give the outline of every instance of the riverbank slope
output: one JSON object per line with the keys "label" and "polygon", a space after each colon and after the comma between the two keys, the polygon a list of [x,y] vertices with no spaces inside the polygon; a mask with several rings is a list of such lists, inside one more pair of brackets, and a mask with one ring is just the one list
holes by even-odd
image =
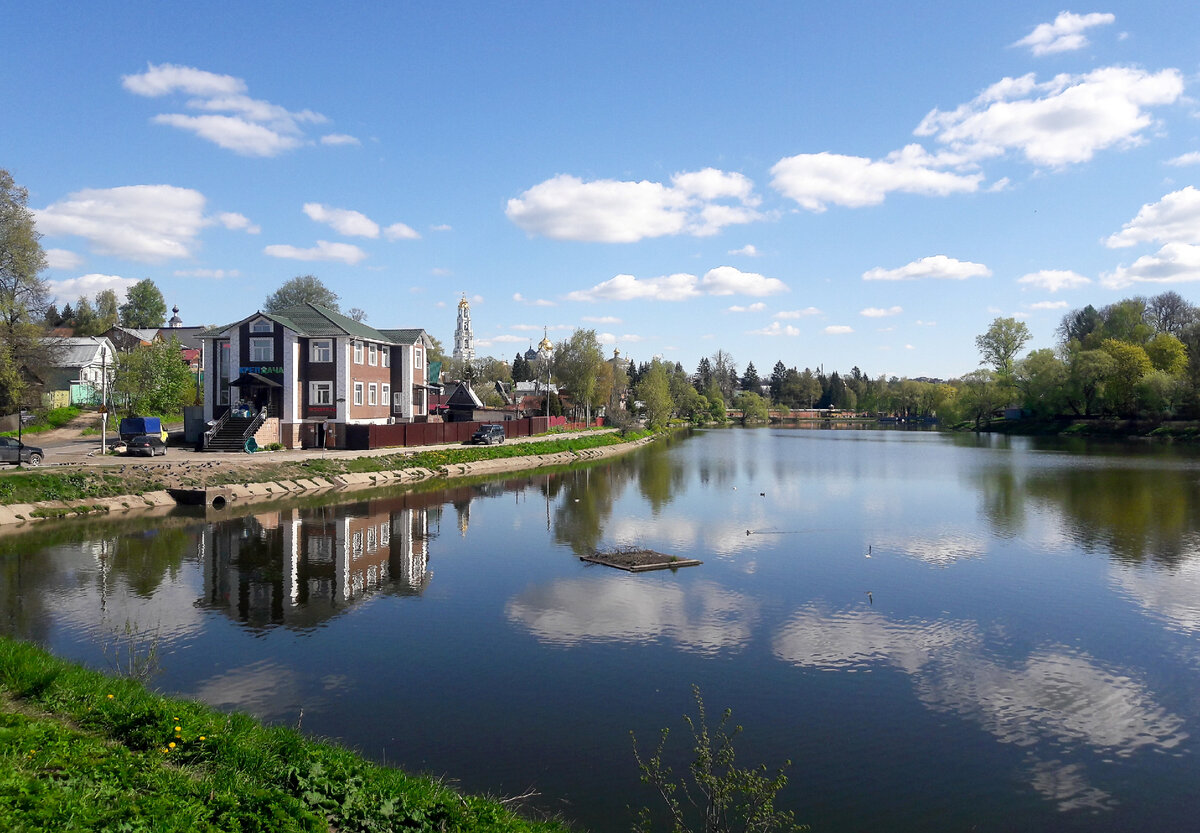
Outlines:
{"label": "riverbank slope", "polygon": [[305,738],[289,728],[265,727],[245,715],[222,713],[196,702],[163,698],[131,679],[118,679],[59,660],[36,646],[0,637],[0,830],[19,830],[302,831],[458,830],[515,833],[563,833],[565,824],[521,819],[501,800],[463,795],[432,778],[412,776],[392,768],[371,764],[345,748]]}

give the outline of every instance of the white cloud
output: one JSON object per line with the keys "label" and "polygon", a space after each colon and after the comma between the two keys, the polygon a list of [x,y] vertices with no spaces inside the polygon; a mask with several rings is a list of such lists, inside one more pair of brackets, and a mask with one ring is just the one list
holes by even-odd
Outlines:
{"label": "white cloud", "polygon": [[356,236],[371,239],[379,238],[380,230],[379,225],[360,212],[354,210],[334,208],[318,203],[304,203],[303,212],[312,220],[329,226],[343,236]]}
{"label": "white cloud", "polygon": [[588,323],[611,324],[617,324],[622,323],[622,319],[614,316],[583,316],[581,320]]}
{"label": "white cloud", "polygon": [[1071,306],[1065,301],[1042,301],[1040,302],[1036,302],[1030,305],[1030,308],[1034,310],[1050,310],[1065,309]]}
{"label": "white cloud", "polygon": [[782,159],[771,168],[773,187],[809,211],[824,212],[830,203],[851,208],[881,204],[890,192],[901,192],[932,196],[975,192],[984,176],[978,173],[956,173],[944,170],[952,160],[931,156],[921,145],[911,144],[881,160],[828,153],[802,154]]}
{"label": "white cloud", "polygon": [[514,293],[513,298],[514,301],[528,305],[544,307],[551,307],[556,306],[555,302],[544,299],[527,299],[520,293]]}
{"label": "white cloud", "polygon": [[936,326],[936,321],[930,321],[918,320],[914,322],[917,326],[929,326],[931,327]]}
{"label": "white cloud", "polygon": [[512,343],[523,342],[527,339],[521,336],[508,334],[501,334],[490,338],[490,343]]}
{"label": "white cloud", "polygon": [[901,306],[893,306],[889,308],[882,308],[870,307],[862,309],[859,314],[865,317],[876,318],[888,317],[900,314],[904,311]]}
{"label": "white cloud", "polygon": [[811,306],[799,310],[781,311],[775,314],[773,318],[780,319],[798,319],[804,317],[809,317],[822,314],[820,309]]}
{"label": "white cloud", "polygon": [[367,257],[366,253],[358,247],[350,244],[338,243],[332,243],[323,240],[319,240],[316,247],[306,249],[288,245],[277,244],[264,247],[264,254],[272,257],[305,261],[333,261],[354,265]]}
{"label": "white cloud", "polygon": [[1078,288],[1092,283],[1090,279],[1069,270],[1042,270],[1035,273],[1029,273],[1017,279],[1017,283],[1027,284],[1035,288],[1055,293],[1061,290]]}
{"label": "white cloud", "polygon": [[1139,258],[1130,266],[1121,265],[1112,272],[1101,276],[1101,285],[1111,289],[1122,289],[1138,283],[1159,284],[1169,284],[1200,281],[1200,245],[1181,243],[1168,243],[1156,253]]}
{"label": "white cloud", "polygon": [[193,277],[219,279],[240,277],[241,272],[236,269],[225,270],[223,269],[203,269],[202,268],[187,270],[176,270],[172,274],[177,277]]}
{"label": "white cloud", "polygon": [[[308,110],[290,111],[283,107],[247,96],[245,82],[239,78],[171,64],[149,65],[145,72],[122,77],[124,89],[137,95],[156,98],[180,93],[193,97],[184,102],[187,109],[202,111],[205,115],[191,116],[178,113],[159,114],[151,121],[191,132],[202,138],[241,155],[271,157],[299,146],[307,141],[303,126],[328,122],[324,115]],[[321,139],[322,145],[356,143],[357,139],[341,134],[329,134]]]}
{"label": "white cloud", "polygon": [[1156,203],[1143,205],[1134,219],[1124,225],[1121,232],[1112,235],[1104,241],[1107,246],[1114,248],[1126,247],[1146,242],[1173,243],[1200,243],[1200,191],[1193,186],[1188,186],[1180,190],[1168,194]]}
{"label": "white cloud", "polygon": [[998,156],[1013,149],[1035,164],[1057,167],[1089,160],[1096,152],[1115,145],[1130,146],[1142,142],[1142,132],[1154,122],[1145,108],[1173,103],[1184,93],[1181,72],[1172,68],[1154,74],[1128,67],[1103,67],[1085,75],[1061,74],[1039,85],[1033,74],[1000,80],[974,99],[952,111],[931,110],[914,132],[919,136],[932,136],[966,160]]}
{"label": "white cloud", "polygon": [[420,239],[421,235],[409,226],[401,222],[396,222],[386,227],[384,230],[385,237],[390,241],[402,240],[411,240]]}
{"label": "white cloud", "polygon": [[761,296],[787,291],[786,285],[781,281],[753,273],[745,273],[733,267],[716,267],[700,279],[688,273],[645,279],[626,274],[618,275],[587,290],[579,290],[567,294],[567,300],[590,302],[603,300],[618,301],[641,300],[680,301],[707,295],[718,296],[737,294]]}
{"label": "white cloud", "polygon": [[119,299],[123,299],[129,287],[139,282],[139,279],[93,273],[65,280],[47,282],[49,294],[59,301],[71,303],[80,297],[94,298],[99,292],[110,289],[115,291]]}
{"label": "white cloud", "polygon": [[778,321],[774,321],[767,327],[757,330],[748,331],[748,334],[754,335],[775,336],[799,336],[801,332],[798,328],[790,325],[783,325]]}
{"label": "white cloud", "polygon": [[780,279],[768,278],[756,273],[748,273],[729,266],[720,266],[708,271],[700,282],[700,289],[704,294],[721,296],[726,295],[741,294],[759,297],[788,291],[788,287]]}
{"label": "white cloud", "polygon": [[223,212],[216,215],[217,221],[226,228],[232,230],[243,230],[250,234],[259,234],[261,231],[261,227],[253,223],[242,214],[233,212]]}
{"label": "white cloud", "polygon": [[1039,56],[1084,48],[1089,42],[1083,33],[1086,29],[1101,25],[1112,24],[1115,20],[1115,15],[1108,13],[1093,13],[1082,15],[1064,11],[1060,13],[1052,23],[1040,23],[1029,35],[1013,44],[1013,46],[1029,46],[1034,56]]}
{"label": "white cloud", "polygon": [[845,325],[831,325],[824,328],[823,332],[830,335],[840,335],[849,334],[854,332],[853,328]]}
{"label": "white cloud", "polygon": [[437,224],[430,227],[433,231],[445,232],[452,231],[452,226],[448,224]]}
{"label": "white cloud", "polygon": [[431,275],[442,277],[453,276],[453,271],[445,268],[439,267],[435,267],[430,270]]}
{"label": "white cloud", "polygon": [[[762,218],[755,207],[759,204],[751,181],[742,175],[709,168],[701,171],[675,174],[670,185],[649,181],[596,180],[585,182],[574,176],[561,174],[536,185],[507,202],[506,214],[510,220],[530,234],[562,240],[605,242],[635,242],[642,239],[682,234],[705,236],[715,234],[728,225],[749,223]],[[736,201],[733,205],[715,202],[722,199]]]}
{"label": "white cloud", "polygon": [[246,156],[272,157],[299,146],[301,142],[298,137],[285,135],[266,127],[235,117],[219,115],[190,116],[182,114],[162,114],[154,117],[152,122],[186,130],[225,149]]}
{"label": "white cloud", "polygon": [[766,309],[766,303],[758,302],[747,306],[735,305],[728,308],[729,312],[739,313],[746,312],[759,312]]}
{"label": "white cloud", "polygon": [[35,212],[38,230],[47,236],[77,236],[86,239],[95,252],[146,262],[156,262],[191,256],[200,231],[212,221],[204,215],[205,197],[197,191],[165,185],[138,185],[104,189],[86,189],[70,194],[67,198]]}
{"label": "white cloud", "polygon": [[47,267],[53,269],[76,269],[84,262],[84,258],[77,253],[72,251],[63,249],[52,248],[44,250]]}
{"label": "white cloud", "polygon": [[322,145],[336,146],[355,145],[361,145],[360,139],[347,134],[335,134],[326,134],[319,139]]}
{"label": "white cloud", "polygon": [[1167,164],[1175,166],[1187,166],[1200,164],[1200,151],[1196,151],[1183,154],[1167,161]]}
{"label": "white cloud", "polygon": [[752,257],[757,257],[760,253],[753,244],[748,244],[740,249],[730,250],[727,254],[734,255]]}
{"label": "white cloud", "polygon": [[159,97],[175,92],[182,92],[190,95],[210,97],[241,94],[247,90],[243,80],[229,75],[221,75],[189,67],[168,64],[154,65],[149,63],[147,71],[140,74],[123,76],[122,83],[126,90],[138,95],[148,97]]}
{"label": "white cloud", "polygon": [[986,277],[992,274],[991,270],[982,264],[961,261],[944,255],[936,255],[922,258],[899,268],[890,270],[879,267],[869,270],[862,275],[863,280],[882,280],[891,281],[929,279],[944,279],[963,280],[974,277]]}

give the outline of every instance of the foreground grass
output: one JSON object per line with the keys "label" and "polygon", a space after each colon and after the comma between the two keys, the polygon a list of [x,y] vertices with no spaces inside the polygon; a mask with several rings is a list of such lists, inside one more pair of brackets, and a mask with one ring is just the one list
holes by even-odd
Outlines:
{"label": "foreground grass", "polygon": [[163,698],[131,680],[117,679],[64,662],[29,644],[0,637],[0,829],[8,831],[75,830],[236,831],[322,831],[445,830],[547,833],[566,830],[562,825],[524,820],[495,800],[461,795],[430,779],[371,764],[344,748],[310,740],[286,728],[267,728],[245,715],[220,713],[199,703]]}
{"label": "foreground grass", "polygon": [[466,446],[415,452],[398,451],[394,454],[353,458],[315,458],[301,461],[245,463],[241,455],[218,455],[222,465],[214,469],[174,472],[172,483],[164,483],[161,474],[150,468],[105,469],[101,467],[82,469],[38,469],[7,473],[0,478],[0,505],[57,500],[75,502],[98,498],[141,494],[168,486],[190,488],[250,482],[263,482],[419,467],[436,470],[444,466],[493,459],[554,454],[565,451],[578,451],[629,442],[645,436],[650,432],[634,432],[624,435],[607,432],[568,438],[550,438],[536,442],[481,446]]}

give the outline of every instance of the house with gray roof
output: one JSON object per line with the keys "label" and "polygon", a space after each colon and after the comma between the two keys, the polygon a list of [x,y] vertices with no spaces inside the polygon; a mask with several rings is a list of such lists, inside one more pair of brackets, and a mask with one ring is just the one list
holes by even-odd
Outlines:
{"label": "house with gray roof", "polygon": [[51,353],[52,365],[47,369],[43,379],[46,391],[69,390],[72,384],[89,386],[98,390],[111,383],[115,368],[115,347],[109,339],[102,336],[53,338]]}
{"label": "house with gray roof", "polygon": [[202,332],[203,367],[211,369],[204,378],[205,420],[211,422],[231,413],[263,415],[266,434],[289,448],[344,446],[345,426],[427,421],[428,413],[427,361],[432,341],[424,329],[376,329],[322,306],[309,303],[270,313],[260,311],[234,323]]}

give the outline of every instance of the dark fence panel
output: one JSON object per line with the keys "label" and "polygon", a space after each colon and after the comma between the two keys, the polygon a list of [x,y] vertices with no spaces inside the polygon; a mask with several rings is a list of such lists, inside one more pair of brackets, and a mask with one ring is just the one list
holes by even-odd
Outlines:
{"label": "dark fence panel", "polygon": [[[352,450],[365,450],[397,447],[412,447],[452,443],[463,443],[469,441],[472,435],[485,422],[471,422],[407,423],[340,426],[344,432],[344,448]],[[515,438],[545,433],[551,425],[561,425],[567,422],[561,417],[534,417],[499,422],[504,427],[506,437]],[[336,447],[331,440],[329,447]]]}

